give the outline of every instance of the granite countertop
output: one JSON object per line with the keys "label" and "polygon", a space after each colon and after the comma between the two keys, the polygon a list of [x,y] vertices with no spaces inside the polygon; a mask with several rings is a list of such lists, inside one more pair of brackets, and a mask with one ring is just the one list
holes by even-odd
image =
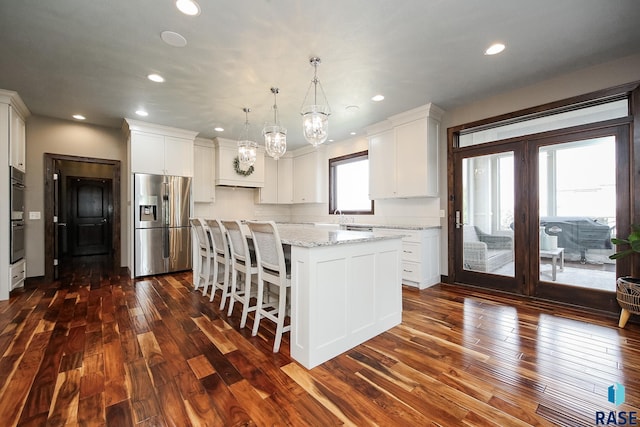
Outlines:
{"label": "granite countertop", "polygon": [[379,228],[394,229],[415,230],[438,229],[443,228],[439,225],[422,225],[400,224],[377,224],[355,223],[334,223],[324,222],[320,223],[316,222],[277,222],[278,226],[292,227],[299,226],[312,226],[320,224],[321,225],[334,225],[343,228],[347,227],[362,228]]}
{"label": "granite countertop", "polygon": [[282,243],[290,245],[309,248],[314,247],[344,244],[360,243],[387,239],[402,238],[402,235],[392,236],[376,236],[370,232],[338,230],[327,230],[299,227],[279,227],[278,229]]}
{"label": "granite countertop", "polygon": [[439,225],[411,225],[403,224],[405,225],[397,224],[370,224],[352,223],[343,224],[344,226],[367,227],[379,228],[394,229],[417,230],[434,229],[439,229],[442,227]]}

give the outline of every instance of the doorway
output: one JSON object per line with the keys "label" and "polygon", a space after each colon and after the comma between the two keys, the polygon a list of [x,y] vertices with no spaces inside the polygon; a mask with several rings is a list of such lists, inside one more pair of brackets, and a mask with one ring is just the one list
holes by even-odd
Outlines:
{"label": "doorway", "polygon": [[[625,234],[634,216],[631,184],[633,180],[631,154],[632,130],[627,97],[622,96],[587,105],[584,115],[575,107],[541,117],[547,123],[535,122],[541,116],[519,120],[511,116],[508,120],[482,123],[476,133],[466,131],[477,123],[450,129],[449,174],[449,209],[453,213],[449,221],[449,280],[454,282],[612,312],[619,309],[616,299],[616,277],[630,273],[631,264],[608,259],[616,249],[610,238]],[[553,114],[562,115],[560,123],[576,120],[575,126],[555,127]],[[591,123],[581,117],[591,116],[599,119]],[[498,135],[510,136],[499,140]]]}
{"label": "doorway", "polygon": [[45,231],[45,280],[54,280],[58,278],[60,269],[72,256],[102,255],[108,259],[115,271],[119,271],[121,263],[120,168],[120,161],[113,160],[63,155],[44,153],[44,182],[45,204],[44,209]]}

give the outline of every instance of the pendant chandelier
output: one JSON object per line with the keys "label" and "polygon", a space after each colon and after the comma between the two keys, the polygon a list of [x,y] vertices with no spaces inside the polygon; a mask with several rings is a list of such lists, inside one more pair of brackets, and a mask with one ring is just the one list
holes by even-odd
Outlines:
{"label": "pendant chandelier", "polygon": [[263,129],[263,134],[265,142],[265,147],[266,153],[276,160],[277,160],[285,153],[287,148],[286,137],[287,129],[279,125],[277,103],[277,95],[279,92],[279,88],[272,87],[271,90],[274,96],[273,115],[273,124],[266,123]]}
{"label": "pendant chandelier", "polygon": [[237,144],[238,148],[238,158],[241,168],[245,170],[254,165],[257,154],[257,143],[250,139],[250,127],[248,119],[248,114],[251,110],[246,107],[242,109],[245,113],[245,119],[244,132]]}
{"label": "pendant chandelier", "polygon": [[[304,99],[301,111],[303,118],[303,133],[306,140],[315,147],[325,142],[328,136],[328,118],[331,113],[326,97],[317,75],[317,68],[321,61],[319,57],[312,57],[309,62],[314,68],[314,77],[310,84]],[[323,104],[318,104],[318,87],[323,99]],[[308,100],[312,86],[313,88],[313,98]]]}

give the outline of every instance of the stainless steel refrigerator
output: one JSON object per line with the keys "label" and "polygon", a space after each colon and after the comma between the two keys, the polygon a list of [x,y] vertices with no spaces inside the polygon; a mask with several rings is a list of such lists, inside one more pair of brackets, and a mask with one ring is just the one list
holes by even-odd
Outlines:
{"label": "stainless steel refrigerator", "polygon": [[134,174],[134,206],[135,236],[134,257],[135,261],[134,276],[138,277],[191,269],[191,255],[191,232],[189,222],[191,182],[191,178],[185,177],[142,174]]}

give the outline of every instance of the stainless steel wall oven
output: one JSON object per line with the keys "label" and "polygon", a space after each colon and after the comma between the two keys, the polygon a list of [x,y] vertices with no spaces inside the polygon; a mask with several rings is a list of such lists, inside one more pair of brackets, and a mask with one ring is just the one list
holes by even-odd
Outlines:
{"label": "stainless steel wall oven", "polygon": [[16,168],[10,167],[11,187],[10,198],[11,220],[10,245],[10,261],[12,264],[24,258],[25,254],[25,238],[24,231],[25,227],[24,198],[25,189],[24,180],[24,173]]}

